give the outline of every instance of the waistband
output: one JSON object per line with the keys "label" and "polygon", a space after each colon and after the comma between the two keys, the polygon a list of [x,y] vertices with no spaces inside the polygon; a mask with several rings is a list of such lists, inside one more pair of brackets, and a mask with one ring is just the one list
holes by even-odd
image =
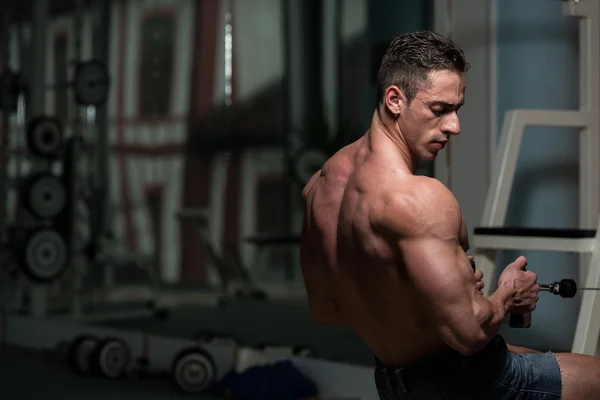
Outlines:
{"label": "waistband", "polygon": [[500,336],[496,336],[484,349],[469,356],[464,356],[454,350],[450,349],[439,354],[425,358],[413,365],[409,366],[401,366],[385,365],[375,356],[375,361],[376,369],[383,375],[390,389],[394,391],[399,390],[403,392],[408,392],[408,387],[415,384],[436,372],[437,371],[450,369],[455,370],[465,369],[469,367],[493,368],[503,365],[506,355],[507,349],[506,344]]}

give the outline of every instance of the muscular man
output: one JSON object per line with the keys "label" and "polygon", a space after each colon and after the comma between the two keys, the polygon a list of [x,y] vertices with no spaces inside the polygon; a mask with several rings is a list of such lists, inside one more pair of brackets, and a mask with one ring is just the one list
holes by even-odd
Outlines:
{"label": "muscular man", "polygon": [[437,180],[414,174],[418,159],[432,160],[451,138],[461,133],[457,112],[465,101],[465,75],[469,66],[461,49],[450,40],[430,32],[418,32],[403,35],[393,40],[382,61],[378,75],[378,103],[369,129],[365,135],[330,158],[302,191],[305,215],[301,243],[301,261],[311,312],[319,323],[342,325],[353,329],[376,355],[375,381],[381,399],[600,399],[600,359],[583,355],[540,353],[507,345],[497,331],[508,313],[523,313],[535,310],[539,289],[535,272],[524,271],[527,261],[521,256],[505,268],[498,281],[498,289],[486,298],[481,292],[481,272],[474,273],[469,259],[467,232],[457,200],[447,188]]}

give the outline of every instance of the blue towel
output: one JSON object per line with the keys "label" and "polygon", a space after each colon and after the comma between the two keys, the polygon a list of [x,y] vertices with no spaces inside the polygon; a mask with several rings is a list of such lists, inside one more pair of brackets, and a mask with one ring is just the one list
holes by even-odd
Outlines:
{"label": "blue towel", "polygon": [[269,365],[252,367],[242,373],[232,371],[225,376],[216,386],[217,391],[226,394],[235,400],[304,400],[318,395],[318,390],[315,383],[296,368],[291,361],[285,360]]}

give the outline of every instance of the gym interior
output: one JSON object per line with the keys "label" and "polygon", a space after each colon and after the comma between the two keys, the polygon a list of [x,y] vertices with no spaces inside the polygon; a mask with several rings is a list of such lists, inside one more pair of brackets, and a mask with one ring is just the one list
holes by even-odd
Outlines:
{"label": "gym interior", "polygon": [[374,113],[376,72],[383,53],[393,36],[425,28],[447,35],[460,44],[472,66],[467,76],[466,104],[460,111],[462,133],[432,162],[421,162],[417,173],[438,179],[454,192],[466,220],[477,265],[485,273],[486,292],[492,291],[502,267],[522,253],[545,287],[528,326],[503,325],[501,332],[508,342],[538,350],[569,351],[599,356],[600,301],[594,288],[600,287],[600,242],[596,236],[600,204],[600,0],[5,0],[2,4],[0,55],[1,160],[0,373],[3,391],[16,399],[33,399],[51,392],[61,398],[122,399],[376,399],[373,355],[350,329],[318,325],[310,315],[298,256],[302,187],[330,155],[364,134]]}

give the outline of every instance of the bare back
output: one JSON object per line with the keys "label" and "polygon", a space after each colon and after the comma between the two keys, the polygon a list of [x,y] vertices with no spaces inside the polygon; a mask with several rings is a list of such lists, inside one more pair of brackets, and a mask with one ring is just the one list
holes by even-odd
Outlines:
{"label": "bare back", "polygon": [[409,364],[423,357],[436,353],[447,346],[434,329],[433,317],[428,317],[427,308],[422,303],[420,294],[404,271],[403,256],[395,244],[395,240],[377,223],[391,195],[414,190],[415,181],[429,178],[415,176],[402,170],[402,162],[391,152],[373,152],[365,137],[343,149],[330,159],[319,173],[314,176],[304,190],[305,212],[301,251],[302,264],[311,310],[319,322],[344,325],[352,328],[382,361],[391,364]]}

